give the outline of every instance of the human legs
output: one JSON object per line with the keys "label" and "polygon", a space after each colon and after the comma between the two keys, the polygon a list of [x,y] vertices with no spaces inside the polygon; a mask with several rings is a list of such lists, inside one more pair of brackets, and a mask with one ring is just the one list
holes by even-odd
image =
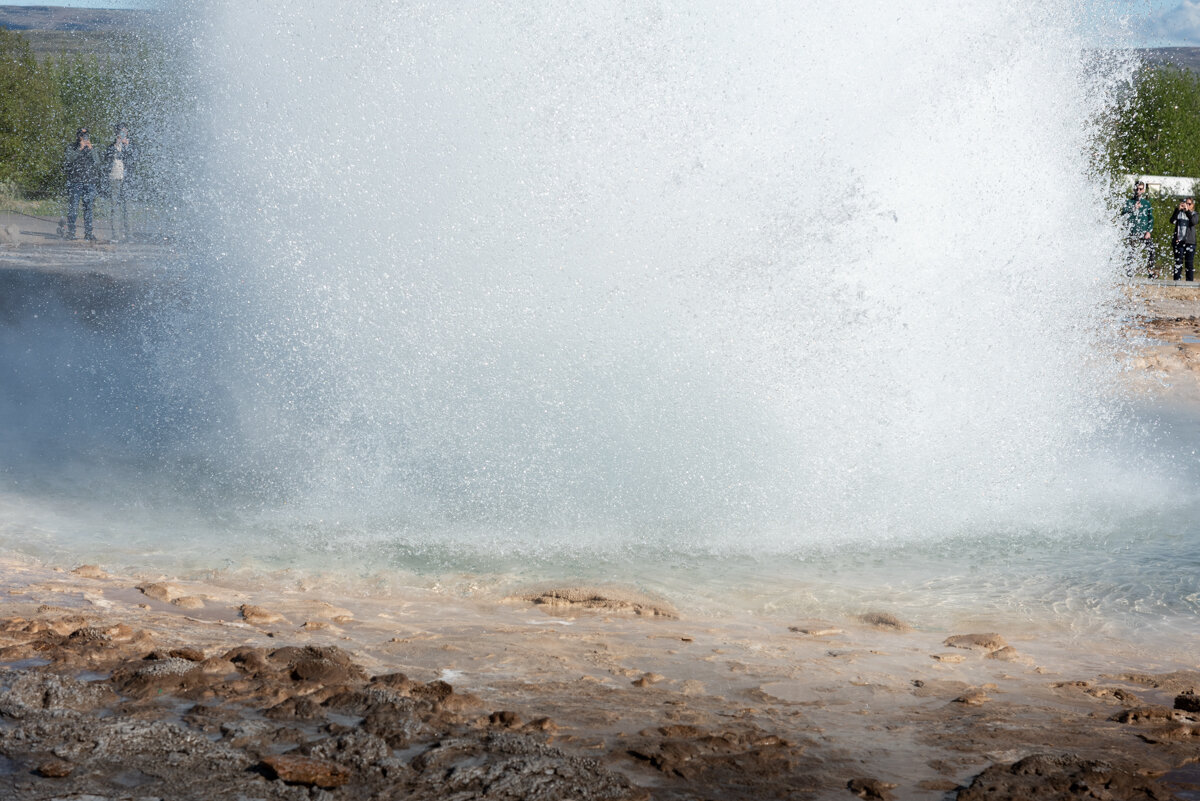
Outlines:
{"label": "human legs", "polygon": [[81,188],[79,184],[69,181],[67,189],[68,198],[67,221],[66,238],[71,239],[75,237],[77,214],[77,207],[81,198]]}
{"label": "human legs", "polygon": [[[1194,262],[1196,249],[1196,245],[1187,245],[1185,253],[1185,268],[1186,281],[1194,281]],[[1177,276],[1175,280],[1179,280]]]}
{"label": "human legs", "polygon": [[112,238],[117,240],[117,219],[119,214],[122,221],[122,227],[124,238],[128,239],[129,231],[128,216],[126,198],[124,192],[124,181],[120,179],[112,179],[110,183],[110,225]]}
{"label": "human legs", "polygon": [[1147,275],[1151,278],[1157,278],[1155,266],[1155,253],[1152,242],[1141,236],[1135,236],[1128,238],[1129,255],[1126,270],[1126,274],[1130,277],[1135,276],[1139,261],[1144,263]]}
{"label": "human legs", "polygon": [[84,184],[81,189],[80,196],[81,205],[83,210],[85,239],[90,241],[94,240],[93,229],[93,210],[96,193],[95,187],[90,184]]}

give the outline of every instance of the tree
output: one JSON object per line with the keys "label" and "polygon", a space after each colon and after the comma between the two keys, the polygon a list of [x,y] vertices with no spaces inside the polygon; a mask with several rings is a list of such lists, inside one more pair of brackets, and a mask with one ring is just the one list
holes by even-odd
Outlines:
{"label": "tree", "polygon": [[1142,72],[1128,104],[1114,119],[1108,150],[1110,166],[1115,174],[1187,176],[1200,177],[1200,75],[1174,66],[1146,67]]}
{"label": "tree", "polygon": [[25,38],[0,27],[0,181],[13,183],[26,194],[43,194],[53,190],[59,182],[64,117],[60,94],[50,70],[38,62]]}

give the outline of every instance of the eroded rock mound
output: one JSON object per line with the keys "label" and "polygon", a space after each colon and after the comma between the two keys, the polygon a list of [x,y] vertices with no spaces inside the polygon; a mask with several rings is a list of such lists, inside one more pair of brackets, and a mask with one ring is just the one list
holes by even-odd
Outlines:
{"label": "eroded rock mound", "polygon": [[1171,801],[1177,797],[1153,778],[1100,761],[1086,760],[1074,755],[1036,754],[1009,765],[993,765],[974,779],[970,786],[960,791],[957,797],[958,801],[1078,801],[1085,799],[1103,799],[1115,801]]}
{"label": "eroded rock mound", "polygon": [[878,629],[899,632],[904,632],[911,631],[911,626],[892,614],[880,611],[873,611],[858,616],[858,620],[863,623]]}
{"label": "eroded rock mound", "polygon": [[674,619],[678,618],[677,611],[664,601],[654,599],[634,591],[580,587],[542,589],[512,596],[508,600],[525,602],[552,607],[589,609],[607,612],[613,612]]}
{"label": "eroded rock mound", "polygon": [[992,652],[1009,647],[1004,638],[999,633],[974,633],[970,634],[954,635],[949,637],[944,641],[944,645],[957,648],[982,650]]}
{"label": "eroded rock mound", "polygon": [[679,724],[644,730],[639,735],[640,741],[627,753],[635,759],[646,763],[666,775],[687,780],[697,786],[723,786],[730,792],[736,787],[748,792],[750,797],[757,797],[756,789],[767,791],[793,783],[792,775],[799,764],[803,748],[750,725],[738,730],[712,730],[692,725]]}

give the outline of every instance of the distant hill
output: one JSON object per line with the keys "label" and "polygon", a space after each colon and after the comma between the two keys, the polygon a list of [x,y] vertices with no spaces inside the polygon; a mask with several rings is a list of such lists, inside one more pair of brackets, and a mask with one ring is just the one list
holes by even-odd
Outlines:
{"label": "distant hill", "polygon": [[1200,74],[1200,47],[1170,47],[1168,48],[1149,48],[1142,51],[1143,56],[1150,64],[1171,64]]}
{"label": "distant hill", "polygon": [[131,30],[141,24],[148,12],[132,10],[83,8],[50,6],[22,6],[0,5],[0,26],[17,31],[82,31],[86,32]]}
{"label": "distant hill", "polygon": [[85,53],[103,54],[112,53],[128,35],[144,29],[150,22],[153,12],[118,9],[101,9],[48,6],[22,6],[0,5],[0,26],[20,34],[29,41],[36,56],[41,57],[70,53]]}
{"label": "distant hill", "polygon": [[[142,10],[78,8],[48,5],[40,6],[17,6],[0,4],[0,26],[19,33],[29,40],[35,54],[41,57],[65,53],[110,53],[121,44],[123,36],[145,30],[153,21],[156,12]],[[1141,51],[1147,61],[1153,64],[1171,64],[1200,73],[1200,47],[1147,48]]]}

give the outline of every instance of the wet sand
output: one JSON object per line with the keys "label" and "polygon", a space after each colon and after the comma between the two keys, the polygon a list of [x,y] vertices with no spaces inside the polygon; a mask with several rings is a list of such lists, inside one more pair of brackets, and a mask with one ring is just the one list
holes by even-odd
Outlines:
{"label": "wet sand", "polygon": [[[1200,666],[1077,634],[1027,633],[1018,622],[995,630],[931,631],[913,628],[883,608],[859,617],[819,620],[697,612],[620,587],[542,587],[512,596],[393,586],[379,595],[350,594],[296,575],[176,577],[108,575],[100,566],[46,565],[8,557],[0,569],[0,799],[800,799],[1200,798]],[[1200,302],[1185,290],[1148,299],[1138,326],[1150,336],[1130,374],[1170,403],[1193,404],[1200,395]]]}

